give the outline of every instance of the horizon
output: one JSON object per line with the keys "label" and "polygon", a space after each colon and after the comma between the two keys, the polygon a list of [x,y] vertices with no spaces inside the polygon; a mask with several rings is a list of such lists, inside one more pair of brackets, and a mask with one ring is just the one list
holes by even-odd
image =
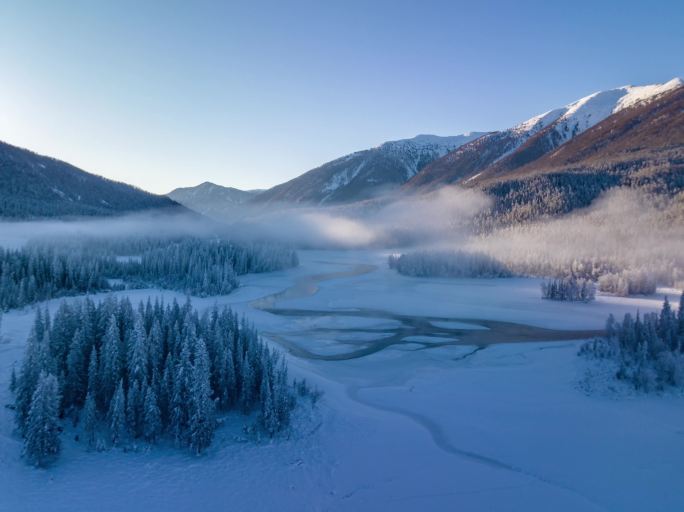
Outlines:
{"label": "horizon", "polygon": [[[421,7],[409,2],[341,7],[299,4],[288,8],[274,4],[267,9],[210,2],[164,10],[160,2],[133,9],[128,2],[114,6],[10,2],[0,8],[0,50],[7,78],[0,83],[0,140],[68,163],[89,172],[160,194],[206,182],[242,189],[267,189],[346,154],[422,134],[445,136],[501,130],[600,90],[664,82],[684,75],[679,59],[684,42],[674,10],[684,11],[684,6],[656,5],[642,13],[637,2],[621,3],[619,12],[606,5],[574,4],[573,9],[530,2],[520,6],[457,6],[437,1]],[[639,30],[649,37],[619,39],[628,30]],[[602,35],[600,50],[591,39]],[[425,23],[415,23],[415,16],[423,16]]]}

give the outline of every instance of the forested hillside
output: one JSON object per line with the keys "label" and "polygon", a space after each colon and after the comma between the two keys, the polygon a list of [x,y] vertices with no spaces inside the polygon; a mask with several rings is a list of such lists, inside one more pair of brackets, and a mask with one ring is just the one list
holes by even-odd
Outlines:
{"label": "forested hillside", "polygon": [[182,207],[168,197],[155,195],[126,184],[110,180],[84,171],[64,162],[4,143],[0,141],[0,218],[13,219],[26,219],[56,217],[112,215],[128,212],[164,208],[180,209]]}

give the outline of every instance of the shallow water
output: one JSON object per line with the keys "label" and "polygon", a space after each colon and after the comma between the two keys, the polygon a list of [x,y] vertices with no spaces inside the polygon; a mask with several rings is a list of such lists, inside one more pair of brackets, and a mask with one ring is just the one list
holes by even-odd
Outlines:
{"label": "shallow water", "polygon": [[[271,314],[292,319],[294,329],[286,332],[262,332],[267,336],[280,344],[294,355],[305,359],[334,361],[354,359],[370,355],[392,346],[405,344],[408,350],[426,350],[447,346],[471,346],[484,347],[491,344],[542,341],[561,341],[594,337],[602,334],[601,330],[557,330],[516,323],[482,319],[422,316],[398,314],[378,309],[361,308],[347,309],[304,309],[277,307],[280,302],[312,296],[319,290],[318,283],[325,281],[362,275],[377,270],[376,265],[358,264],[349,270],[304,276],[291,287],[252,302],[251,306]],[[355,318],[364,318],[378,320],[377,326],[343,326]],[[316,327],[316,319],[347,319],[339,322],[340,326],[332,327]],[[307,320],[302,329],[301,319]]]}

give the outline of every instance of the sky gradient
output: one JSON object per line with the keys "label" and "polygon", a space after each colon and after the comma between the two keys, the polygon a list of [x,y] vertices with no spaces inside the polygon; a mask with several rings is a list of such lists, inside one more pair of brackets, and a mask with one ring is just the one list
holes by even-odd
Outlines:
{"label": "sky gradient", "polygon": [[337,2],[174,2],[118,2],[0,0],[0,140],[68,161],[83,169],[160,193],[206,181],[242,188],[267,188],[346,153],[422,133],[447,135],[504,128],[590,93],[622,85],[662,82],[684,74],[684,2],[560,2],[353,1]]}

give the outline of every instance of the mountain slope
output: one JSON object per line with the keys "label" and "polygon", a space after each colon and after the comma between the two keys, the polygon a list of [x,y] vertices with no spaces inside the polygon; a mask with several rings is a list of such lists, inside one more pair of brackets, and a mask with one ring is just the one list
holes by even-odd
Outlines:
{"label": "mountain slope", "polygon": [[467,186],[480,188],[493,198],[492,222],[507,224],[566,213],[588,205],[606,190],[617,187],[626,187],[654,194],[672,206],[671,215],[684,218],[684,87],[679,87],[650,101],[635,104],[612,115],[554,150],[535,160],[502,174],[484,172],[468,182]]}
{"label": "mountain slope", "polygon": [[159,208],[181,208],[176,202],[164,196],[157,196],[123,183],[117,182],[85,172],[67,163],[1,142],[0,143],[0,218],[31,218],[94,215],[112,215],[127,212]]}
{"label": "mountain slope", "polygon": [[230,187],[225,187],[209,182],[205,182],[194,187],[178,188],[167,194],[168,197],[190,209],[208,216],[223,218],[226,214],[230,214],[234,212],[238,206],[250,200],[262,191],[257,190],[253,191],[245,191]]}
{"label": "mountain slope", "polygon": [[285,183],[276,186],[256,196],[253,202],[262,203],[280,203],[323,204],[344,203],[371,198],[396,188],[411,178],[429,163],[466,143],[479,138],[484,133],[471,133],[452,137],[441,137],[430,135],[420,135],[414,138],[388,142],[374,148],[353,153],[327,163]]}
{"label": "mountain slope", "polygon": [[[660,96],[652,101],[636,104],[607,118],[561,146],[537,159],[519,167],[501,178],[510,179],[541,173],[557,172],[566,169],[608,168],[618,164],[630,163],[643,166],[648,161],[651,168],[669,163],[674,163],[684,155],[684,87],[679,87]],[[482,175],[472,182],[485,182],[497,176]]]}
{"label": "mountain slope", "polygon": [[475,182],[503,176],[512,171],[537,160],[565,144],[610,116],[642,104],[647,103],[681,88],[683,83],[679,78],[666,83],[639,87],[626,86],[611,90],[595,93],[563,107],[535,117],[510,129],[493,133],[468,144],[431,163],[404,186],[410,190],[435,188],[445,184],[456,183],[471,185]]}

